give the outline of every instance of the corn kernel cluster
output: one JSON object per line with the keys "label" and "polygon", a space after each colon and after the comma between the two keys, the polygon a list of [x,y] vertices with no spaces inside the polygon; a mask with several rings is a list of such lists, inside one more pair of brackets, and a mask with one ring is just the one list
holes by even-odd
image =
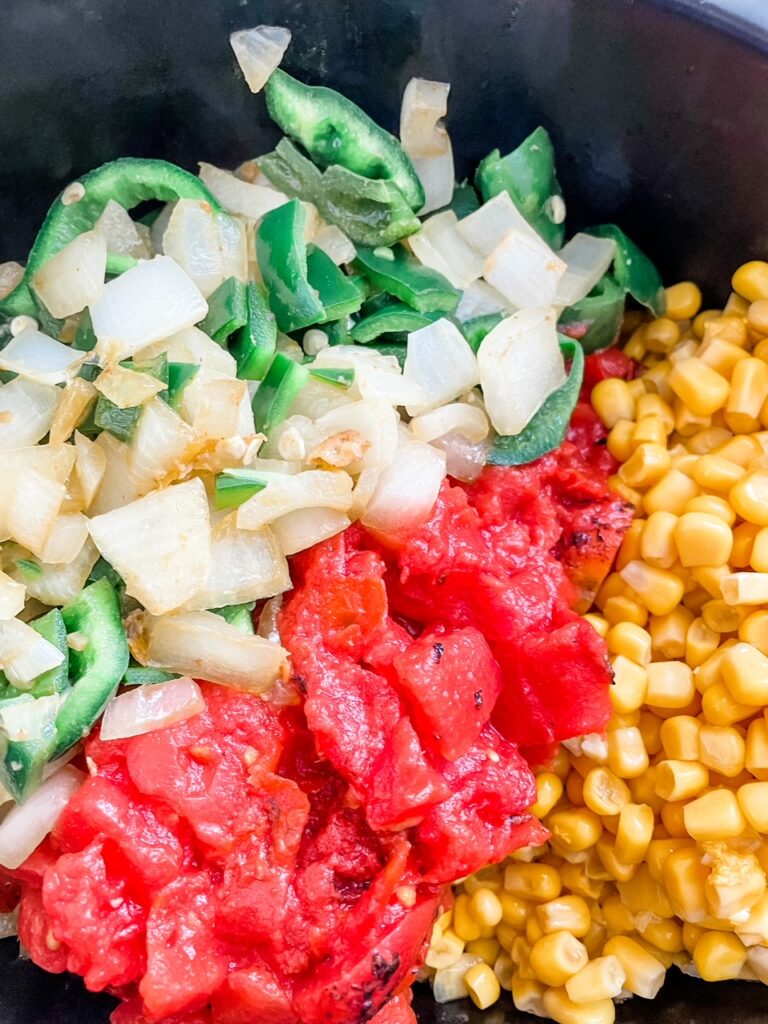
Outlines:
{"label": "corn kernel cluster", "polygon": [[483,1010],[508,990],[517,1008],[565,1024],[610,1024],[615,1018],[614,1000],[632,995],[653,998],[672,964],[710,981],[741,978],[768,981],[768,396],[768,262],[750,262],[737,269],[725,309],[701,311],[701,292],[688,281],[667,289],[667,315],[649,322],[632,313],[624,351],[643,366],[637,380],[603,380],[592,391],[592,404],[609,432],[607,447],[621,465],[611,485],[635,506],[636,516],[587,619],[606,640],[616,678],[610,692],[614,712],[605,735],[589,735],[563,745],[553,764],[537,774],[537,801],[532,810],[549,828],[552,838],[545,846],[517,851],[502,864],[487,867],[456,887],[454,904],[436,923],[425,965],[438,1001],[469,996]]}

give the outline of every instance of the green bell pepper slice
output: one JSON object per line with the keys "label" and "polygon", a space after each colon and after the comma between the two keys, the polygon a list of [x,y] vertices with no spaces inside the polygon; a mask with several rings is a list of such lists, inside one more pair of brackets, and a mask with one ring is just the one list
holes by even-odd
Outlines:
{"label": "green bell pepper slice", "polygon": [[610,346],[615,339],[621,326],[625,308],[626,292],[610,273],[605,275],[589,294],[573,306],[563,310],[559,318],[558,326],[560,330],[565,332],[578,340],[585,352],[589,353]]}
{"label": "green bell pepper slice", "polygon": [[424,313],[398,302],[389,302],[357,322],[350,330],[350,337],[356,344],[367,344],[387,335],[413,332],[439,319],[440,313]]}
{"label": "green bell pepper slice", "polygon": [[138,265],[138,260],[129,254],[108,252],[106,264],[106,275],[110,277],[118,276],[133,268]]}
{"label": "green bell pepper slice", "polygon": [[232,334],[244,327],[248,319],[247,291],[245,283],[234,277],[229,277],[208,297],[208,313],[199,326],[208,335],[219,344],[224,346]]}
{"label": "green bell pepper slice", "polygon": [[92,326],[90,311],[86,308],[81,314],[72,344],[72,348],[82,351],[92,351],[98,342]]}
{"label": "green bell pepper slice", "polygon": [[57,695],[36,698],[26,694],[14,699],[3,701],[0,705],[0,781],[17,803],[22,803],[42,783],[45,765],[51,760],[56,741],[55,720],[61,704],[61,697]]}
{"label": "green bell pepper slice", "polygon": [[465,181],[458,185],[454,189],[453,196],[448,208],[454,212],[459,220],[463,219],[477,210],[480,205],[479,199],[475,189],[469,182]]}
{"label": "green bell pepper slice", "polygon": [[142,406],[120,408],[104,396],[100,394],[96,402],[93,415],[93,423],[97,431],[106,430],[119,440],[126,443],[130,442],[143,410]]}
{"label": "green bell pepper slice", "polygon": [[265,95],[269,114],[285,133],[299,142],[317,164],[323,167],[339,165],[357,174],[371,179],[392,181],[399,189],[413,210],[418,210],[425,204],[424,190],[412,164],[398,140],[379,126],[353,102],[334,90],[320,86],[307,86],[278,68],[269,78],[265,87]]}
{"label": "green bell pepper slice", "polygon": [[334,368],[328,367],[314,368],[310,367],[309,372],[310,376],[322,381],[344,388],[350,388],[354,382],[355,378],[355,372],[353,368]]}
{"label": "green bell pepper slice", "polygon": [[309,368],[292,360],[287,356],[278,352],[274,357],[252,400],[252,406],[256,430],[267,434],[287,416],[291,405],[309,379]]}
{"label": "green bell pepper slice", "polygon": [[10,316],[21,314],[38,315],[38,306],[32,294],[31,280],[43,265],[83,232],[91,230],[111,198],[129,211],[145,200],[171,201],[186,198],[206,200],[217,213],[222,207],[204,184],[192,174],[168,162],[154,159],[123,158],[103,165],[77,179],[85,193],[79,201],[64,204],[65,191],[52,204],[30,252],[22,281],[0,304],[0,312]]}
{"label": "green bell pepper slice", "polygon": [[374,349],[384,356],[393,356],[398,360],[401,370],[404,368],[405,359],[407,354],[407,342],[388,341],[386,342],[376,342],[370,343],[370,347]]}
{"label": "green bell pepper slice", "polygon": [[214,506],[216,510],[233,509],[238,507],[254,495],[266,487],[266,482],[263,477],[253,470],[243,469],[232,469],[224,471],[216,476],[214,484]]}
{"label": "green bell pepper slice", "polygon": [[560,347],[565,359],[571,359],[571,368],[566,382],[548,397],[520,434],[512,436],[497,436],[486,461],[493,465],[510,466],[530,463],[558,447],[564,440],[573,410],[578,400],[584,373],[584,353],[582,347],[577,343],[560,335]]}
{"label": "green bell pepper slice", "polygon": [[255,606],[255,601],[240,604],[221,607],[222,608],[210,609],[213,613],[218,615],[230,624],[234,626],[242,632],[248,635],[254,635],[255,631],[253,624],[253,613]]}
{"label": "green bell pepper slice", "polygon": [[480,163],[474,180],[485,202],[506,190],[527,221],[553,249],[561,248],[564,237],[564,224],[555,222],[552,218],[552,197],[562,198],[562,192],[556,176],[554,149],[548,132],[542,127],[538,127],[514,150],[502,158],[498,149],[492,152]]}
{"label": "green bell pepper slice", "polygon": [[438,272],[419,263],[400,246],[393,250],[394,259],[385,258],[369,248],[360,247],[353,265],[356,269],[381,289],[422,313],[452,313],[459,303],[460,293]]}
{"label": "green bell pepper slice", "polygon": [[70,652],[70,670],[72,686],[55,718],[56,741],[52,757],[57,757],[86,736],[116,691],[129,665],[129,653],[126,635],[121,618],[120,602],[116,590],[105,576],[85,588],[74,601],[61,610],[68,633],[79,633],[84,642],[83,650],[73,648]]}
{"label": "green bell pepper slice", "polygon": [[363,292],[356,284],[355,279],[345,274],[322,249],[309,245],[307,256],[307,274],[310,285],[315,289],[325,310],[325,316],[322,322],[330,322],[345,318],[358,311],[363,303]]}
{"label": "green bell pepper slice", "polygon": [[256,254],[258,263],[268,294],[270,307],[274,314],[278,328],[286,334],[322,321],[327,314],[317,292],[309,283],[307,267],[307,245],[305,239],[306,211],[300,202],[294,199],[264,216],[259,227],[256,239]]}
{"label": "green bell pepper slice", "polygon": [[58,609],[54,609],[29,624],[36,632],[59,650],[63,657],[62,664],[44,673],[35,680],[30,692],[33,697],[44,697],[64,692],[69,686],[69,650],[67,642],[67,631],[62,614]]}
{"label": "green bell pepper slice", "polygon": [[177,674],[156,668],[140,666],[129,666],[126,670],[121,685],[128,686],[134,686],[153,685],[162,682],[169,681],[173,679],[180,678]]}
{"label": "green bell pepper slice", "polygon": [[480,346],[485,337],[504,319],[503,313],[488,313],[472,318],[461,325],[462,331],[467,342],[474,353],[477,354]]}
{"label": "green bell pepper slice", "polygon": [[586,233],[600,237],[613,239],[616,243],[617,249],[613,269],[616,282],[638,302],[647,308],[656,318],[664,315],[666,305],[664,288],[660,274],[650,260],[620,228],[611,223],[587,229]]}
{"label": "green bell pepper slice", "polygon": [[238,330],[230,341],[230,351],[237,361],[237,376],[242,379],[251,380],[261,380],[266,372],[276,351],[277,329],[275,317],[270,308],[265,287],[261,283],[249,282],[246,291],[246,323]]}
{"label": "green bell pepper slice", "polygon": [[170,361],[168,365],[168,387],[166,391],[161,393],[161,397],[165,400],[170,407],[176,411],[180,409],[184,391],[187,386],[200,370],[200,365],[194,363],[176,362]]}

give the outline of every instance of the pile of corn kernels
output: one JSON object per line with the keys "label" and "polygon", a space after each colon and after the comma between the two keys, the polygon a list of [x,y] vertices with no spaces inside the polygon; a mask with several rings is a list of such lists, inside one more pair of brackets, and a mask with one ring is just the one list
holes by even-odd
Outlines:
{"label": "pile of corn kernels", "polygon": [[639,377],[629,382],[609,378],[592,391],[592,404],[608,430],[608,447],[621,466],[610,483],[636,507],[636,517],[586,620],[605,638],[616,678],[610,692],[614,712],[605,735],[589,735],[563,745],[553,764],[537,774],[537,801],[532,810],[552,832],[547,845],[518,851],[500,865],[489,866],[456,887],[454,905],[436,922],[425,967],[439,1002],[468,996],[483,1010],[509,990],[517,1009],[566,1024],[611,1024],[616,1000],[630,996],[655,997],[671,965],[710,981],[737,979],[768,980],[768,422],[768,262],[753,261],[737,269],[725,309],[701,311],[701,291],[691,282],[667,288],[667,315],[651,321],[630,313],[624,326],[624,351],[642,365]]}

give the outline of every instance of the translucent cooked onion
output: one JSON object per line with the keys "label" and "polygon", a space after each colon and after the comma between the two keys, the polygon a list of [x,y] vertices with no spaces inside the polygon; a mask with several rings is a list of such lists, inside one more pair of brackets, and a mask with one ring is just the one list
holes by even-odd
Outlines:
{"label": "translucent cooked onion", "polygon": [[436,1002],[441,1004],[456,1000],[463,999],[469,995],[463,979],[468,970],[476,964],[481,962],[481,958],[474,954],[464,953],[451,965],[436,971],[432,984],[432,994]]}
{"label": "translucent cooked onion", "polygon": [[482,441],[488,436],[489,430],[488,420],[482,408],[463,402],[456,402],[441,407],[413,418],[410,424],[410,428],[416,439],[428,443],[447,434],[454,432],[463,436],[468,442],[475,443]]}
{"label": "translucent cooked onion", "polygon": [[55,409],[62,393],[57,387],[37,383],[23,377],[17,377],[8,383],[0,386],[0,449],[14,449],[36,444],[49,432],[53,418]]}
{"label": "translucent cooked onion", "polygon": [[154,342],[166,338],[204,319],[208,309],[206,301],[195,284],[174,260],[167,256],[158,256],[132,268],[105,285],[97,301],[91,308],[93,329],[98,339],[96,353],[107,362],[125,359]]}
{"label": "translucent cooked onion", "polygon": [[573,305],[588,295],[611,266],[616,252],[616,243],[614,239],[598,237],[578,232],[558,253],[559,258],[566,263],[566,269],[559,283],[555,300],[557,305],[564,307]]}
{"label": "translucent cooked onion", "polygon": [[483,274],[487,282],[497,289],[512,305],[520,309],[548,306],[554,304],[560,280],[565,273],[566,265],[542,239],[513,229],[502,240],[485,261]]}
{"label": "translucent cooked onion", "polygon": [[160,398],[153,398],[145,407],[128,448],[127,459],[130,476],[140,493],[144,494],[158,486],[172,471],[175,466],[180,463],[194,441],[194,431]]}
{"label": "translucent cooked onion", "polygon": [[204,485],[198,477],[187,482],[152,492],[141,498],[90,520],[91,537],[102,555],[125,580],[127,593],[138,600],[152,614],[159,615],[179,607],[194,596],[204,585],[209,572],[211,542],[208,503]]}
{"label": "translucent cooked onion", "polygon": [[[65,565],[45,565],[35,558],[31,552],[17,545],[8,546],[4,550],[4,563],[6,572],[19,582],[25,584],[27,589],[27,596],[49,606],[62,606],[75,599],[82,590],[92,569],[98,558],[98,551],[89,537],[75,559]],[[18,561],[31,563],[36,568],[20,567]]]}
{"label": "translucent cooked onion", "polygon": [[[418,385],[404,377],[396,358],[392,356],[384,356],[372,349],[354,345],[345,345],[324,348],[318,354],[315,360],[315,367],[340,368],[351,368],[355,370],[355,386],[362,399],[383,401],[393,406],[406,406],[424,401],[424,397]],[[348,400],[352,399],[347,391]]]}
{"label": "translucent cooked onion", "polygon": [[83,773],[70,766],[65,766],[49,779],[21,805],[11,809],[0,825],[0,865],[11,870],[18,868],[37,847],[53,828],[70,799],[85,780]]}
{"label": "translucent cooked onion", "polygon": [[534,240],[540,240],[540,237],[519,211],[506,191],[500,193],[485,203],[470,215],[458,221],[457,229],[467,242],[486,259],[512,230],[516,230]]}
{"label": "translucent cooked onion", "polygon": [[[236,361],[225,348],[218,344],[201,330],[195,327],[189,327],[142,349],[136,354],[135,361],[141,366],[166,353],[169,361],[194,363],[200,366],[206,371],[222,376],[235,377],[237,370]],[[195,385],[198,378],[194,378],[186,390]]]}
{"label": "translucent cooked onion", "polygon": [[248,280],[248,269],[249,255],[245,225],[238,219],[225,213],[217,213],[215,216],[219,231],[223,281],[232,277],[244,282]]}
{"label": "translucent cooked onion", "polygon": [[406,405],[409,415],[416,415],[452,401],[479,383],[479,371],[474,353],[457,327],[448,319],[441,319],[408,335],[407,350],[403,373],[404,379],[413,383],[421,390],[422,400]]}
{"label": "translucent cooked onion", "polygon": [[163,234],[163,253],[173,258],[200,290],[206,299],[224,280],[221,235],[216,216],[209,203],[199,200],[181,199],[175,205]]}
{"label": "translucent cooked onion", "polygon": [[288,202],[288,197],[273,188],[247,182],[240,179],[230,172],[206,163],[200,163],[200,178],[226,210],[253,221],[259,221],[267,213]]}
{"label": "translucent cooked onion", "polygon": [[26,329],[14,337],[0,352],[0,370],[10,371],[39,384],[54,385],[63,383],[73,376],[84,358],[83,354],[49,337],[38,330]]}
{"label": "translucent cooked onion", "polygon": [[372,400],[363,400],[349,403],[329,411],[317,418],[307,431],[306,442],[309,453],[322,455],[322,444],[330,439],[349,432],[359,436],[366,444],[359,457],[351,459],[344,468],[352,475],[356,475],[368,468],[388,465],[394,458],[397,446],[398,430],[398,417],[396,411],[387,402]]}
{"label": "translucent cooked onion", "polygon": [[446,115],[450,84],[413,77],[407,84],[403,94],[400,122],[400,136],[403,147],[411,159],[439,156],[445,152],[447,135],[440,122]]}
{"label": "translucent cooked onion", "polygon": [[456,288],[465,289],[482,275],[484,261],[477,251],[472,248],[458,230],[458,219],[453,211],[449,210],[430,216],[423,224],[420,232],[407,240],[412,251],[419,261],[443,274]]}
{"label": "translucent cooked onion", "polygon": [[382,471],[375,490],[361,518],[363,524],[378,534],[382,539],[399,537],[425,522],[430,515],[446,472],[444,454],[428,444],[412,441],[400,446],[392,464]]}
{"label": "translucent cooked onion", "polygon": [[446,148],[442,154],[421,158],[412,157],[412,163],[424,189],[425,195],[425,201],[419,212],[422,216],[448,205],[452,200],[455,183],[455,173],[452,147],[446,133]]}
{"label": "translucent cooked onion", "polygon": [[350,525],[350,519],[346,514],[327,508],[307,508],[293,511],[277,519],[272,527],[276,540],[285,555],[292,555],[340,533]]}
{"label": "translucent cooked onion", "polygon": [[59,515],[56,519],[53,527],[42,553],[42,561],[46,564],[68,564],[77,558],[88,536],[88,520],[81,512]]}
{"label": "translucent cooked onion", "polygon": [[192,425],[196,434],[201,437],[214,438],[230,437],[240,433],[253,433],[253,425],[251,419],[250,429],[240,430],[240,416],[244,399],[249,408],[247,384],[244,380],[228,378],[206,382],[197,394]]}
{"label": "translucent cooked onion", "polygon": [[33,289],[54,318],[63,318],[78,313],[95,302],[103,289],[106,269],[107,247],[104,235],[98,229],[81,233],[56,254],[45,262],[32,279]]}
{"label": "translucent cooked onion", "polygon": [[566,378],[556,330],[556,312],[551,308],[522,310],[505,319],[492,330],[481,343],[477,357],[486,410],[493,426],[500,435],[518,435],[551,393],[563,384]]}
{"label": "translucent cooked onion", "polygon": [[127,504],[141,496],[142,491],[140,481],[132,474],[128,445],[119,441],[107,431],[103,431],[93,442],[103,453],[105,461],[101,482],[89,508],[89,515],[99,515]]}
{"label": "translucent cooked onion", "polygon": [[166,388],[164,383],[150,374],[137,372],[116,364],[109,366],[99,374],[94,383],[94,388],[120,409],[124,409],[143,405]]}
{"label": "translucent cooked onion", "polygon": [[322,223],[314,233],[313,243],[330,257],[336,265],[351,263],[356,254],[355,245],[342,230],[335,225]]}
{"label": "translucent cooked onion", "polygon": [[142,635],[133,646],[134,654],[142,664],[165,668],[171,671],[235,688],[258,693],[267,691],[287,668],[287,652],[280,646],[259,636],[246,634],[209,610],[156,617],[144,616]]}
{"label": "translucent cooked onion", "polygon": [[26,590],[25,585],[13,579],[4,572],[0,570],[0,620],[8,620],[13,618],[24,609]]}
{"label": "translucent cooked onion", "polygon": [[57,648],[28,625],[17,618],[5,620],[0,620],[0,665],[11,684],[21,689],[25,689],[40,675],[61,664],[64,656]]}
{"label": "translucent cooked onion", "polygon": [[291,40],[291,31],[284,27],[262,25],[255,28],[237,31],[230,35],[230,43],[242,72],[252,93],[258,93],[263,88],[272,72],[278,67]]}
{"label": "translucent cooked onion", "polygon": [[270,477],[266,487],[255,494],[237,509],[237,527],[246,530],[260,530],[282,516],[299,509],[323,507],[345,512],[350,507],[352,498],[352,480],[348,474],[340,471],[310,470],[293,475],[275,475]]}
{"label": "translucent cooked onion", "polygon": [[500,312],[506,314],[513,311],[508,301],[494,288],[480,278],[464,290],[454,314],[456,318],[463,323],[478,316]]}
{"label": "translucent cooked onion", "polygon": [[77,455],[76,468],[76,474],[80,489],[84,510],[88,510],[102,482],[106,468],[107,457],[103,449],[80,433],[76,431],[74,437]]}
{"label": "translucent cooked onion", "polygon": [[432,445],[445,452],[446,462],[446,473],[455,479],[465,482],[470,483],[477,479],[486,463],[491,443],[490,439],[472,442],[460,431],[451,431],[431,441]]}
{"label": "translucent cooked onion", "polygon": [[100,232],[104,236],[108,252],[132,256],[136,259],[148,259],[153,255],[151,248],[141,234],[138,227],[133,221],[125,208],[110,198],[95,225],[95,230]]}
{"label": "translucent cooked onion", "polygon": [[8,295],[20,284],[24,276],[24,269],[22,265],[15,261],[8,261],[0,264],[0,299],[4,299]]}
{"label": "translucent cooked onion", "polygon": [[4,508],[4,528],[11,537],[37,555],[42,556],[66,493],[66,486],[38,470],[29,466],[25,471],[15,474]]}
{"label": "translucent cooked onion", "polygon": [[60,393],[61,397],[55,411],[49,433],[49,440],[53,443],[59,443],[67,440],[72,436],[74,429],[83,422],[98,396],[96,389],[92,383],[81,378],[75,378],[67,383]]}
{"label": "translucent cooked onion", "polygon": [[100,736],[103,741],[116,740],[144,734],[184,721],[202,712],[206,706],[200,688],[192,678],[187,676],[161,683],[136,687],[114,698],[105,709],[100,729]]}

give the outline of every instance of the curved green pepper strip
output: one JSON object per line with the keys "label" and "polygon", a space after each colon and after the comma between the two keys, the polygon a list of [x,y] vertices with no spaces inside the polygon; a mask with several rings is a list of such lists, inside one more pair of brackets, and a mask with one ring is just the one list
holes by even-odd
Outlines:
{"label": "curved green pepper strip", "polygon": [[309,371],[307,366],[295,362],[279,351],[274,357],[271,364],[253,397],[252,406],[256,430],[268,433],[287,416],[291,405],[309,379]]}
{"label": "curved green pepper strip", "polygon": [[345,318],[358,311],[363,303],[363,291],[356,283],[356,279],[345,274],[321,248],[309,245],[307,255],[307,274],[310,285],[316,290],[325,309],[325,316],[321,322],[330,322]]}
{"label": "curved green pepper strip", "polygon": [[237,374],[239,378],[249,380],[262,380],[271,362],[276,350],[277,328],[274,315],[269,307],[266,289],[262,283],[248,282],[246,296],[247,322],[230,341],[230,351],[237,361]]}
{"label": "curved green pepper strip", "polygon": [[322,321],[325,316],[325,309],[316,290],[309,283],[307,271],[307,244],[305,240],[306,211],[300,202],[294,199],[266,214],[260,224],[256,239],[256,257],[269,298],[270,307],[274,313],[278,328],[286,334]]}
{"label": "curved green pepper strip", "polygon": [[620,228],[612,224],[606,224],[587,229],[586,233],[599,237],[614,239],[617,247],[613,270],[616,282],[638,302],[648,308],[655,317],[664,315],[666,303],[662,279],[652,262]]}
{"label": "curved green pepper strip", "polygon": [[41,784],[45,766],[51,757],[55,742],[55,721],[61,698],[57,695],[34,698],[27,693],[13,700],[4,701],[0,710],[0,782],[17,802],[21,803]]}
{"label": "curved green pepper strip", "polygon": [[560,336],[560,347],[564,357],[572,361],[568,378],[564,384],[549,396],[521,433],[513,436],[497,436],[486,461],[494,465],[509,466],[526,464],[557,448],[564,440],[572,412],[578,400],[584,373],[584,351],[578,343]]}
{"label": "curved green pepper strip", "polygon": [[10,315],[35,314],[36,306],[31,289],[31,280],[42,266],[81,233],[92,229],[110,198],[129,210],[146,200],[172,201],[182,198],[206,200],[215,211],[221,211],[221,206],[204,184],[192,174],[168,162],[154,159],[122,158],[104,165],[76,179],[86,192],[80,200],[66,204],[62,201],[68,190],[64,191],[52,204],[29,254],[23,280],[0,304],[0,312]]}
{"label": "curved green pepper strip", "polygon": [[585,352],[589,353],[609,346],[615,339],[620,328],[624,313],[626,293],[610,273],[605,275],[589,294],[573,306],[564,309],[559,318],[558,326],[561,331],[578,340]]}
{"label": "curved green pepper strip", "polygon": [[402,332],[410,333],[428,325],[440,317],[440,313],[422,313],[402,303],[394,302],[376,310],[356,323],[350,330],[350,337],[356,344],[367,344],[383,336]]}
{"label": "curved green pepper strip", "polygon": [[269,114],[285,133],[300,142],[315,162],[324,167],[339,165],[366,178],[390,180],[397,186],[413,210],[418,210],[425,204],[424,190],[410,160],[397,139],[380,127],[351,100],[327,87],[305,85],[278,68],[269,78],[265,87],[265,95]]}
{"label": "curved green pepper strip", "polygon": [[368,248],[359,247],[353,266],[383,291],[397,298],[422,313],[452,313],[458,305],[460,294],[440,273],[419,263],[401,247],[396,247],[392,254],[393,258],[387,258]]}
{"label": "curved green pepper strip", "polygon": [[471,349],[476,355],[483,340],[504,318],[504,314],[500,313],[486,313],[470,319],[462,324],[461,328],[465,338]]}
{"label": "curved green pepper strip", "polygon": [[96,582],[86,587],[73,602],[62,609],[62,616],[69,633],[78,633],[85,642],[83,649],[72,648],[70,652],[70,672],[73,685],[56,717],[56,742],[52,758],[58,757],[85,736],[101,714],[122,680],[129,663],[129,651],[117,593],[107,578],[103,577]]}
{"label": "curved green pepper strip", "polygon": [[246,325],[248,317],[246,283],[234,277],[230,277],[220,284],[208,298],[208,314],[198,327],[223,347],[231,335]]}
{"label": "curved green pepper strip", "polygon": [[506,190],[515,204],[528,222],[554,250],[562,246],[564,235],[564,224],[555,222],[552,218],[552,197],[562,198],[562,191],[556,176],[554,150],[549,134],[543,127],[538,127],[514,150],[502,158],[498,149],[494,150],[479,164],[475,180],[485,202]]}

